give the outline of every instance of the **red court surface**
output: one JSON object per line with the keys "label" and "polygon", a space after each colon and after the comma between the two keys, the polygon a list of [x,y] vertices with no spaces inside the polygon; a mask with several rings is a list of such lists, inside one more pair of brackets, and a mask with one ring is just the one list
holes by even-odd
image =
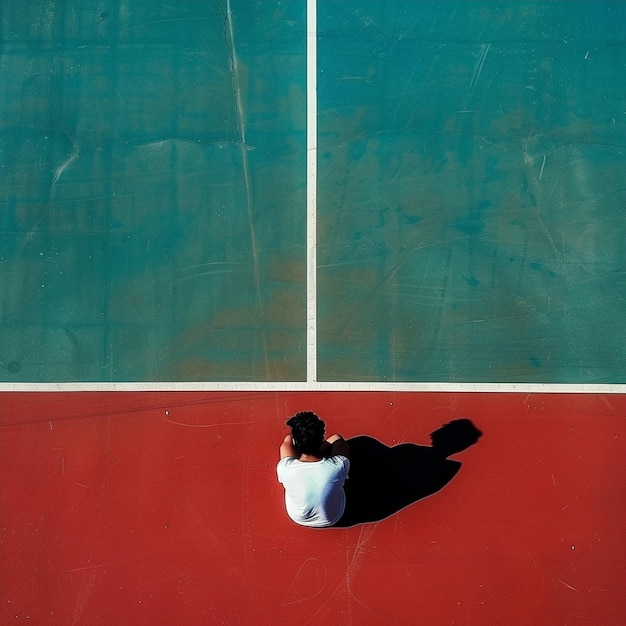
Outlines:
{"label": "red court surface", "polygon": [[[1,623],[64,624],[341,624],[622,625],[626,623],[626,560],[624,455],[626,396],[453,393],[324,392],[228,393],[7,393],[1,395]],[[347,438],[366,433],[389,445],[406,441],[429,445],[429,433],[450,420],[467,416],[484,434],[477,444],[454,457],[463,463],[459,473],[441,491],[382,521],[340,529],[314,530],[295,526],[284,513],[282,486],[276,482],[275,466],[287,416],[304,409],[316,410],[326,421],[330,432],[340,431]]]}

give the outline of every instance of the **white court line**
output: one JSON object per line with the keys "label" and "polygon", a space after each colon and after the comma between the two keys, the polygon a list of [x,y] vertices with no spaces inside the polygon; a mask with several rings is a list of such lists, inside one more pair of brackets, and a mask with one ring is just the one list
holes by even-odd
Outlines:
{"label": "white court line", "polygon": [[316,230],[317,210],[317,19],[316,0],[307,0],[307,163],[307,340],[307,383],[315,383],[317,379],[317,258],[316,252],[317,234]]}
{"label": "white court line", "polygon": [[290,382],[183,382],[113,383],[109,382],[67,383],[0,383],[0,392],[83,392],[88,391],[111,392],[137,391],[146,392],[181,392],[185,391],[198,392],[299,392],[324,391],[359,392],[434,392],[457,393],[512,393],[581,394],[626,394],[626,384],[570,384],[504,383],[418,383],[402,382],[394,383],[372,382]]}

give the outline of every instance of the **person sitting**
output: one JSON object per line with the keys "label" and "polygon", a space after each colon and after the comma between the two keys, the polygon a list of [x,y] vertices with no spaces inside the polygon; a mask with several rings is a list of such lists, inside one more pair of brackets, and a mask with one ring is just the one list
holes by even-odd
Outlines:
{"label": "person sitting", "polygon": [[335,434],[325,440],[325,423],[314,412],[304,411],[296,414],[285,423],[291,428],[291,433],[285,437],[280,447],[280,460],[277,466],[278,481],[283,484],[285,491],[285,504],[288,515],[296,523],[304,526],[321,528],[331,526],[337,523],[343,515],[346,502],[344,490],[344,483],[348,476],[350,466],[349,455],[349,445],[340,434]]}

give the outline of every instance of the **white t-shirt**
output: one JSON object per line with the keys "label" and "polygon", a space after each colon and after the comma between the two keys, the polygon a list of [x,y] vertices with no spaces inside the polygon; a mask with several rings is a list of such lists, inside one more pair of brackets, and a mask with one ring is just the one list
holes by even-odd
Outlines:
{"label": "white t-shirt", "polygon": [[307,526],[316,527],[330,526],[340,520],[345,508],[345,496],[343,485],[348,475],[350,464],[348,459],[341,454],[315,462],[304,462],[292,457],[287,457],[280,460],[277,467],[278,481],[284,485],[286,509],[289,516],[296,523]]}

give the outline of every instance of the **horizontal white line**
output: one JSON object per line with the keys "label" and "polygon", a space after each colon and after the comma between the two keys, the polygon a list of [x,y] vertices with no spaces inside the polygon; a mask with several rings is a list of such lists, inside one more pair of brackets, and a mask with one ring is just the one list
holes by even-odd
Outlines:
{"label": "horizontal white line", "polygon": [[90,383],[0,383],[0,393],[16,392],[171,392],[189,391],[194,392],[281,392],[334,391],[349,392],[372,391],[395,392],[439,392],[496,393],[609,394],[626,394],[626,384],[561,384],[511,383],[448,383],[426,382],[421,383],[399,382],[390,383],[378,382],[192,382],[117,383],[104,382]]}

